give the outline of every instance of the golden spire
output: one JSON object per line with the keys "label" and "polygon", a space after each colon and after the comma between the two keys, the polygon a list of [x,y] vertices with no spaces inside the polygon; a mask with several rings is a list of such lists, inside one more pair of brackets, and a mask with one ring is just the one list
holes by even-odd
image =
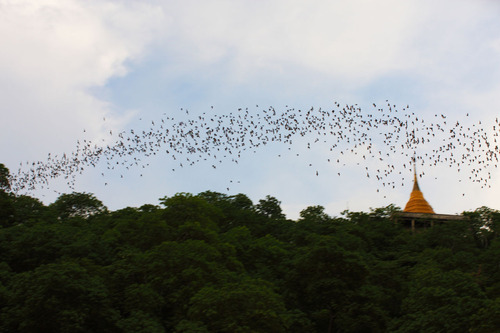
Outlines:
{"label": "golden spire", "polygon": [[429,204],[425,199],[419,187],[417,179],[416,164],[416,159],[414,156],[414,184],[413,189],[410,195],[410,198],[405,207],[403,211],[406,212],[420,213],[424,213],[435,214],[432,208]]}
{"label": "golden spire", "polygon": [[420,190],[417,179],[416,165],[414,165],[414,185],[412,191],[420,191]]}

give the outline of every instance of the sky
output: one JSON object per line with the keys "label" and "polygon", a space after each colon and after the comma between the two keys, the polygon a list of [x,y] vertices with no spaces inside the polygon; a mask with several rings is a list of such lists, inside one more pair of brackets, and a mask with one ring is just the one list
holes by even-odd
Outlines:
{"label": "sky", "polygon": [[[441,113],[451,122],[460,121],[465,127],[480,123],[491,139],[495,120],[500,113],[500,1],[415,1],[382,0],[318,1],[187,1],[0,0],[0,113],[0,160],[14,173],[20,169],[20,163],[46,161],[48,154],[61,156],[75,151],[78,139],[109,144],[120,131],[140,130],[150,123],[168,117],[183,120],[205,114],[216,116],[235,114],[240,107],[256,117],[272,107],[276,110],[333,110],[337,105],[355,105],[368,114],[375,104],[410,110],[429,124]],[[328,143],[306,146],[315,139],[312,135],[291,145],[277,142],[242,154],[237,164],[227,159],[214,169],[209,161],[179,168],[178,163],[167,153],[141,159],[149,165],[112,172],[103,162],[86,169],[75,177],[75,191],[92,193],[112,210],[158,203],[160,198],[182,192],[195,194],[209,190],[231,195],[243,192],[255,203],[269,195],[277,198],[287,218],[297,219],[300,211],[309,206],[322,205],[328,215],[337,216],[344,210],[363,211],[393,204],[404,208],[412,188],[412,171],[402,166],[414,152],[388,152],[396,171],[409,174],[402,183],[392,188],[384,187],[375,179],[365,177],[364,162],[375,168],[375,161],[366,162],[353,155],[346,157],[346,166],[325,163],[326,158],[334,159],[338,153],[329,151]],[[437,213],[454,214],[484,206],[500,210],[500,170],[491,166],[489,187],[484,188],[445,163],[423,164],[417,167],[424,175],[418,180],[424,196]],[[61,194],[73,191],[60,176],[45,187],[27,193],[49,204]]]}

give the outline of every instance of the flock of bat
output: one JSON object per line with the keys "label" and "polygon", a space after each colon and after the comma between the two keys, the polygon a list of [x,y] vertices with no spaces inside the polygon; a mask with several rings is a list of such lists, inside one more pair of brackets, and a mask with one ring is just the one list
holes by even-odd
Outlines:
{"label": "flock of bat", "polygon": [[[289,151],[304,143],[309,149],[313,146],[329,149],[324,152],[325,162],[332,163],[333,175],[341,176],[340,169],[347,159],[356,158],[358,165],[364,166],[363,176],[374,179],[383,187],[393,188],[405,184],[404,177],[408,175],[413,163],[424,166],[445,165],[458,170],[466,180],[479,183],[480,187],[490,187],[492,167],[497,168],[499,152],[497,139],[500,131],[500,122],[496,119],[491,131],[486,131],[480,122],[469,124],[464,121],[452,120],[444,114],[437,114],[427,119],[410,111],[409,106],[399,109],[388,101],[381,108],[375,104],[366,111],[357,105],[341,105],[335,101],[332,109],[311,108],[307,110],[296,110],[287,106],[282,111],[271,107],[264,109],[241,108],[218,116],[212,106],[209,111],[197,116],[190,116],[189,111],[181,109],[178,115],[183,120],[177,120],[164,114],[160,119],[151,120],[145,130],[132,129],[116,133],[110,130],[108,139],[95,141],[84,139],[78,140],[74,151],[68,154],[54,155],[49,154],[45,161],[20,163],[18,171],[10,176],[11,190],[15,193],[49,187],[52,179],[63,177],[70,189],[74,189],[76,176],[88,168],[106,165],[105,172],[118,172],[118,168],[147,168],[149,156],[165,154],[173,159],[172,173],[178,168],[191,166],[202,161],[211,160],[213,169],[225,161],[237,163],[243,154],[274,144],[286,144]],[[319,171],[311,171],[319,177]]]}

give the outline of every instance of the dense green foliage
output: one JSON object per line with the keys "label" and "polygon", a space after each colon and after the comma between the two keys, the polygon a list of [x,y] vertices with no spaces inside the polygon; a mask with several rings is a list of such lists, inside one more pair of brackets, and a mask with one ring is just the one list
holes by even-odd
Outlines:
{"label": "dense green foliage", "polygon": [[232,196],[211,192],[194,195],[183,193],[161,199],[161,206],[149,205],[109,212],[97,198],[87,193],[64,194],[48,207],[32,197],[10,195],[6,182],[0,192],[0,332],[340,332],[492,332],[500,329],[500,238],[500,212],[483,207],[473,212],[465,213],[471,219],[438,225],[414,235],[390,221],[390,214],[397,208],[392,206],[372,210],[368,213],[345,211],[341,217],[331,218],[320,205],[305,208],[297,221],[286,220],[277,199],[269,196],[255,204],[243,194]]}

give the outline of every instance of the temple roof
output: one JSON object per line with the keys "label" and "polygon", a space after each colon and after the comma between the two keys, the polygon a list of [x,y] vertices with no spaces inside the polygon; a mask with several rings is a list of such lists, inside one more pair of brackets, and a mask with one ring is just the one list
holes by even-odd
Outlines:
{"label": "temple roof", "polygon": [[414,174],[414,184],[413,189],[410,195],[410,198],[405,207],[403,211],[406,212],[419,213],[423,213],[436,214],[432,208],[429,204],[425,199],[422,192],[420,190],[417,179],[416,168]]}

